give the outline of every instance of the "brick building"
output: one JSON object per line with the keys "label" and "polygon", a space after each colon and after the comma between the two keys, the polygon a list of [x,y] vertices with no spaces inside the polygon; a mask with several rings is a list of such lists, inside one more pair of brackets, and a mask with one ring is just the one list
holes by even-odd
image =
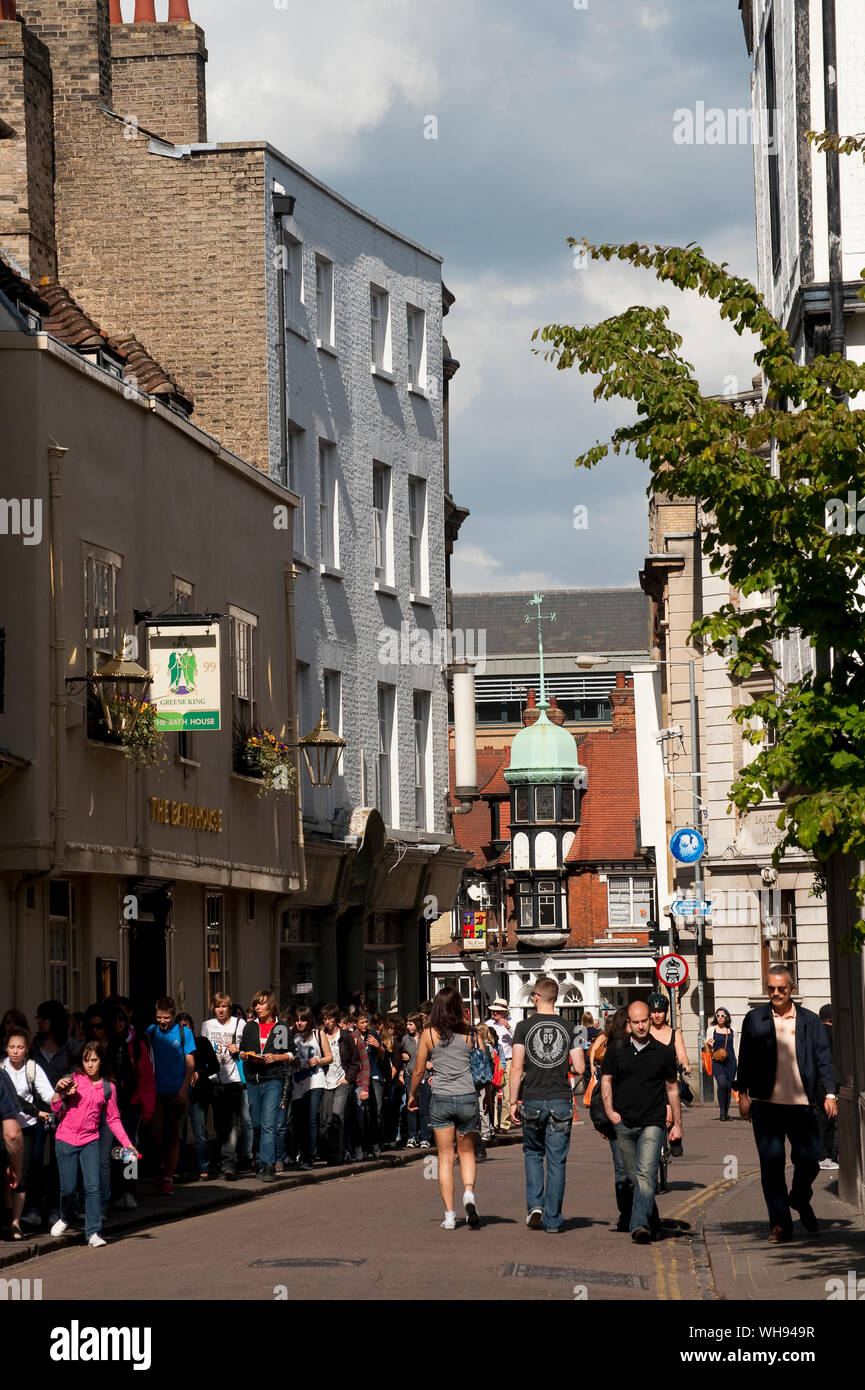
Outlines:
{"label": "brick building", "polygon": [[[458,845],[471,853],[454,918],[454,941],[433,946],[430,966],[436,987],[450,982],[481,1007],[498,994],[510,1000],[515,1019],[531,1010],[531,986],[539,973],[551,974],[560,982],[559,1009],[578,1020],[585,1008],[595,1015],[649,994],[656,979],[647,926],[654,916],[654,879],[638,840],[639,804],[632,682],[620,671],[608,693],[611,713],[608,727],[580,729],[564,724],[563,712],[537,703],[532,690],[523,713],[523,730],[508,748],[478,748],[479,799],[468,813],[453,818]],[[517,743],[546,720],[555,731],[556,753],[529,754]],[[475,922],[483,922],[482,950],[475,951]],[[542,762],[556,767],[525,766]]]}
{"label": "brick building", "polygon": [[[309,879],[287,920],[279,974],[284,994],[366,990],[386,1006],[401,993],[411,1003],[422,986],[424,900],[452,901],[462,870],[445,825],[447,690],[440,664],[392,656],[386,635],[446,630],[449,555],[463,515],[449,494],[447,435],[447,384],[458,366],[442,337],[442,318],[454,300],[441,281],[441,259],[354,206],[263,141],[216,144],[207,142],[204,37],[184,3],[171,3],[168,22],[156,23],[154,5],[138,0],[133,23],[125,23],[118,0],[21,0],[14,18],[0,20],[0,107],[16,116],[9,139],[0,139],[0,242],[30,276],[57,275],[115,339],[136,333],[183,381],[195,403],[197,423],[281,487],[293,544],[299,733],[306,733],[322,710],[348,740],[334,787],[317,794],[301,775]],[[252,607],[249,616],[257,681],[265,682],[269,666]],[[376,857],[359,879],[356,858],[376,841]]]}

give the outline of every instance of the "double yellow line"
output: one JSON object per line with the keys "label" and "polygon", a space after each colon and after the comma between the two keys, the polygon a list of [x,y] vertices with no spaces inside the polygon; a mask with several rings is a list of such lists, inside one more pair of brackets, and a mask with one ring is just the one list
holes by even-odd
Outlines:
{"label": "double yellow line", "polygon": [[[652,1244],[652,1251],[655,1268],[656,1301],[683,1301],[679,1283],[678,1252],[675,1243],[666,1245],[670,1253],[667,1261],[662,1257],[660,1244]],[[754,1168],[733,1179],[723,1179],[686,1198],[668,1219],[681,1220],[739,1183],[759,1174],[759,1169]]]}

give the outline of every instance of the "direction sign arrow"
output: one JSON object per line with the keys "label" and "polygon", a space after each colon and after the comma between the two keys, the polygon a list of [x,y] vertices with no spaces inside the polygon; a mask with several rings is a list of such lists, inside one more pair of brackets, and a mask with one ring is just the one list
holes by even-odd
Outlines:
{"label": "direction sign arrow", "polygon": [[711,900],[686,899],[675,899],[671,904],[671,912],[676,916],[711,915]]}

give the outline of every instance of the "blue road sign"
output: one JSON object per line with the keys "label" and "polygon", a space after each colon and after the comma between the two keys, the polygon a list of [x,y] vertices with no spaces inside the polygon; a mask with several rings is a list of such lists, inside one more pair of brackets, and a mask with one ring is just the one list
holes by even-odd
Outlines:
{"label": "blue road sign", "polygon": [[704,916],[711,915],[711,900],[683,899],[676,899],[671,904],[671,911],[674,916],[683,917],[699,915]]}
{"label": "blue road sign", "polygon": [[683,828],[675,832],[670,841],[670,849],[674,858],[681,863],[689,864],[697,862],[703,855],[705,851],[705,840],[700,832],[692,828]]}

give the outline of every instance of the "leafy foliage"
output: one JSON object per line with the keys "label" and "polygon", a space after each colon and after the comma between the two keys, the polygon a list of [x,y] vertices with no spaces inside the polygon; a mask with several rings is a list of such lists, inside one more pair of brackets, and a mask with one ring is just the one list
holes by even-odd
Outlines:
{"label": "leafy foliage", "polygon": [[[839,852],[865,859],[865,541],[856,528],[856,500],[865,498],[865,413],[847,402],[865,389],[865,367],[834,354],[799,364],[789,341],[751,282],[708,260],[699,246],[595,245],[570,239],[595,261],[619,260],[654,272],[659,281],[716,301],[720,315],[740,335],[748,329],[761,341],[755,359],[765,381],[765,404],[749,417],[728,398],[702,397],[693,367],[681,354],[682,338],[670,328],[668,308],[633,307],[594,326],[547,325],[532,336],[547,347],[535,349],[562,371],[573,367],[596,377],[595,400],[625,399],[636,407],[636,420],[580,454],[575,465],[592,468],[611,453],[632,452],[651,467],[651,491],[698,500],[703,515],[702,546],[712,572],[724,576],[734,592],[731,602],[692,625],[692,641],[728,653],[731,676],[745,679],[758,668],[775,673],[775,690],[733,711],[740,724],[758,718],[773,728],[776,740],[740,772],[730,791],[731,802],[743,812],[768,796],[782,797],[776,865],[786,850],[799,847],[820,862]],[[815,673],[785,686],[779,675],[780,642],[798,631],[808,635],[816,649]],[[852,493],[855,506],[840,527],[826,525],[830,502],[836,514]],[[849,944],[859,951],[865,939],[865,922],[859,921]],[[739,599],[756,594],[758,606],[741,609]],[[853,882],[860,902],[865,895],[865,875]],[[746,728],[745,738],[761,742],[761,733]]]}

